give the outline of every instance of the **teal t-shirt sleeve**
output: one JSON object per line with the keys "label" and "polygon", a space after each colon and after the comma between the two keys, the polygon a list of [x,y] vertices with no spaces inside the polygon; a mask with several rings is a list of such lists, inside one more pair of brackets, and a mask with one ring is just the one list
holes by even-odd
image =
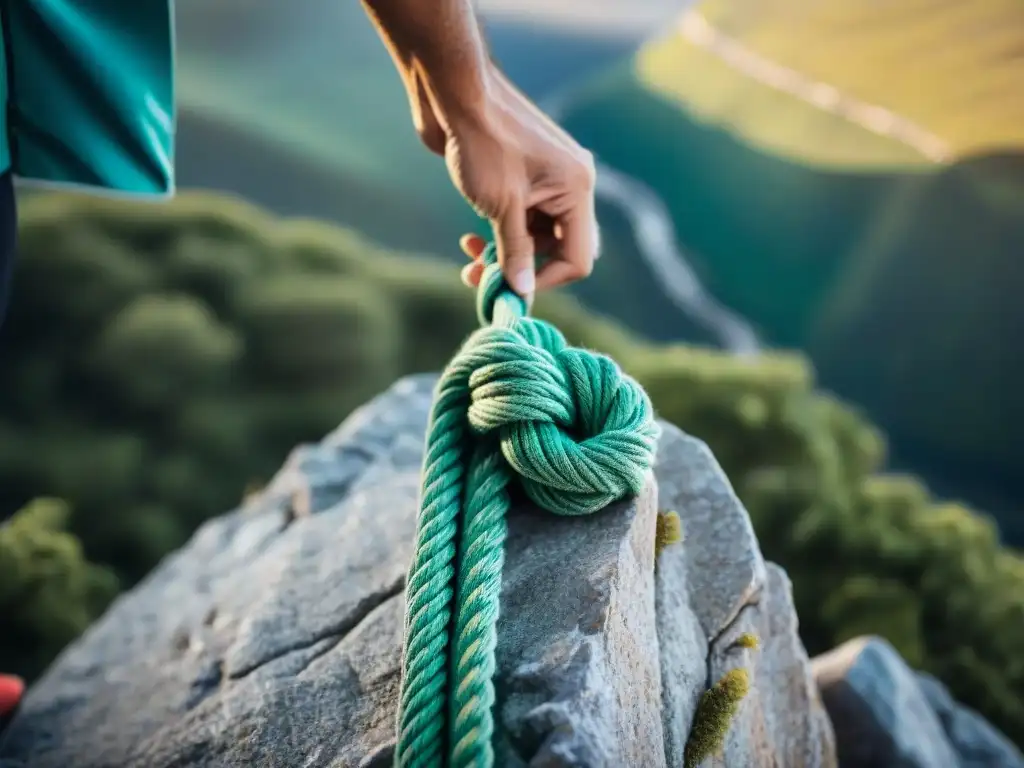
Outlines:
{"label": "teal t-shirt sleeve", "polygon": [[[3,11],[0,11],[0,115],[7,114],[8,95],[7,74],[7,47],[6,42],[7,32],[4,24]],[[0,173],[6,173],[10,170],[11,158],[7,122],[0,119]]]}
{"label": "teal t-shirt sleeve", "polygon": [[9,103],[8,135],[12,170],[21,178],[140,195],[167,195],[174,190],[174,48],[171,0],[19,0],[3,3],[6,47],[6,80]]}

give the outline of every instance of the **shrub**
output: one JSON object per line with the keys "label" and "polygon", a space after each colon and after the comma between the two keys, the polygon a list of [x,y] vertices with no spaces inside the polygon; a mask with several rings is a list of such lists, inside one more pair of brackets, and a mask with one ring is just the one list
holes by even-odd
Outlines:
{"label": "shrub", "polygon": [[[151,207],[72,197],[40,197],[23,206],[23,249],[11,317],[3,338],[4,376],[0,378],[0,510],[12,511],[39,494],[65,497],[75,510],[69,522],[89,557],[112,567],[130,585],[204,520],[235,505],[250,484],[265,481],[296,442],[321,438],[353,408],[403,373],[440,368],[475,323],[472,295],[458,283],[454,266],[384,252],[352,234],[309,222],[279,222],[241,203],[209,195],[184,195],[172,205]],[[991,522],[961,506],[936,503],[916,480],[882,475],[886,445],[877,430],[849,408],[815,389],[812,371],[798,355],[773,354],[751,361],[685,346],[647,344],[563,298],[542,297],[536,313],[555,322],[573,342],[610,353],[645,385],[662,416],[709,443],[750,512],[765,555],[790,572],[804,643],[816,654],[855,634],[876,633],[889,639],[910,662],[942,679],[962,701],[982,712],[1008,734],[1024,734],[1024,559],[999,545]]]}
{"label": "shrub", "polygon": [[85,559],[78,541],[64,530],[68,512],[63,503],[52,499],[38,499],[22,509],[0,528],[0,613],[4,619],[4,630],[0,635],[0,662],[5,673],[14,673],[26,677],[37,675],[66,644],[80,634],[114,597],[118,589],[115,577],[109,570],[92,564]]}

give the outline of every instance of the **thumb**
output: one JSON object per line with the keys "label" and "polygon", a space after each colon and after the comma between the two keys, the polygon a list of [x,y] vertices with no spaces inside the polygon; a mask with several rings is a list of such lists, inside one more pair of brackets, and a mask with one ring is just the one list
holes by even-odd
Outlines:
{"label": "thumb", "polygon": [[491,223],[494,231],[499,263],[506,280],[517,293],[524,298],[530,298],[535,291],[535,265],[534,242],[528,228],[525,206],[517,204],[512,206],[496,221]]}

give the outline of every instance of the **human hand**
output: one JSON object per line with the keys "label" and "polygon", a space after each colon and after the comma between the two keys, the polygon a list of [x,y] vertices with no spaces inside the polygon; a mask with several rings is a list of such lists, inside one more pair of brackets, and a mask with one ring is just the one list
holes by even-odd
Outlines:
{"label": "human hand", "polygon": [[461,270],[461,281],[468,287],[474,288],[478,287],[485,266],[482,261],[482,257],[487,245],[486,241],[482,237],[472,234],[465,234],[460,239],[460,247],[464,254],[472,261]]}
{"label": "human hand", "polygon": [[[514,87],[494,65],[484,43],[472,0],[361,0],[395,62],[410,101],[414,125],[425,146],[444,157],[454,184],[479,214],[490,220],[503,274],[513,289],[529,300],[535,290],[558,286],[589,276],[599,248],[594,205],[595,170],[592,156]],[[549,258],[537,272],[534,258],[538,250]]]}
{"label": "human hand", "polygon": [[[502,270],[511,287],[523,296],[588,277],[598,256],[599,236],[594,207],[594,168],[592,156],[510,84],[496,68],[490,70],[489,96],[480,112],[439,116],[424,108],[417,113],[417,127],[427,147],[444,156],[454,184],[479,213],[491,221]],[[482,267],[471,265],[462,273],[469,285],[477,286]],[[548,257],[537,270],[536,255]]]}

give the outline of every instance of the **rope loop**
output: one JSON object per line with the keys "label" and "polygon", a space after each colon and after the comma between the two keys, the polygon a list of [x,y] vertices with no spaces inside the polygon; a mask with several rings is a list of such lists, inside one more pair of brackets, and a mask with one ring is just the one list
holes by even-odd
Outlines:
{"label": "rope loop", "polygon": [[[561,333],[550,323],[518,315],[509,328],[485,327],[465,344],[470,392],[469,424],[478,435],[497,431],[503,456],[519,476],[524,491],[534,503],[557,515],[587,515],[642,489],[656,449],[658,430],[649,398],[640,386],[605,355],[569,346]],[[478,293],[479,319],[493,319],[498,298],[511,303],[523,300],[511,291],[501,274],[493,244],[484,253],[485,268]]]}

